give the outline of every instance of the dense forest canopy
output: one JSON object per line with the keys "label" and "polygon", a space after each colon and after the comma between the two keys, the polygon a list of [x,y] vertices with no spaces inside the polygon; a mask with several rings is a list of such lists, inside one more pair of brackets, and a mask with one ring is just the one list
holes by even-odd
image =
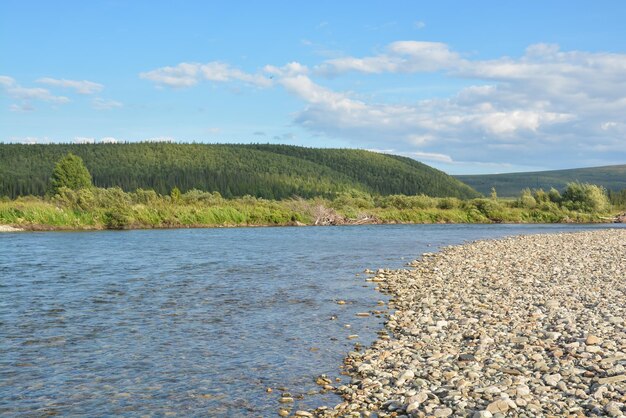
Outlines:
{"label": "dense forest canopy", "polygon": [[615,195],[626,188],[626,164],[609,166],[535,172],[510,173],[483,175],[459,175],[454,177],[484,194],[488,194],[492,188],[496,189],[499,196],[506,197],[515,197],[525,188],[531,188],[548,190],[552,188],[563,190],[569,182],[580,182],[598,185],[607,189],[611,195]]}
{"label": "dense forest canopy", "polygon": [[443,172],[408,158],[352,149],[323,149],[281,145],[271,145],[148,143],[127,143],[123,144],[0,144],[0,196],[43,195],[50,190],[50,177],[58,161],[69,153],[81,157],[93,178],[93,185],[100,187],[119,187],[129,192],[139,188],[152,189],[161,194],[169,194],[175,186],[183,192],[194,189],[212,192],[217,191],[227,198],[247,195],[269,199],[282,199],[297,196],[308,198],[318,196],[331,198],[339,194],[353,191],[379,195],[403,194],[408,195],[423,194],[438,197],[472,198],[479,195],[473,189]]}

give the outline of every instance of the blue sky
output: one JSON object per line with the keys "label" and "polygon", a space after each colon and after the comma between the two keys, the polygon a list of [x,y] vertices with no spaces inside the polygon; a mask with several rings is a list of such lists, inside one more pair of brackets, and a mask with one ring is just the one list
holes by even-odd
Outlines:
{"label": "blue sky", "polygon": [[309,146],[362,148],[410,156],[450,173],[485,173],[563,168],[626,163],[626,29],[626,1],[524,1],[351,2],[63,1],[0,1],[0,141],[24,143],[161,140],[209,142],[269,142]]}

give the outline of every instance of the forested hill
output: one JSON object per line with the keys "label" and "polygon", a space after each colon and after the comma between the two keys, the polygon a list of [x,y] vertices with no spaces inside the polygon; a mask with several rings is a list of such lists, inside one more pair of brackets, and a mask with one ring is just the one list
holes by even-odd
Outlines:
{"label": "forested hill", "polygon": [[498,195],[503,197],[519,195],[520,191],[525,188],[549,190],[553,187],[561,191],[570,182],[590,183],[602,186],[611,191],[618,191],[626,189],[626,165],[615,165],[611,166],[533,172],[511,173],[487,175],[460,175],[455,177],[471,186],[483,194],[489,194],[491,188],[495,187]]}
{"label": "forested hill", "polygon": [[103,187],[118,186],[127,191],[133,191],[138,188],[152,189],[162,194],[169,193],[175,186],[184,192],[191,189],[220,192],[225,197],[249,195],[271,199],[281,199],[296,196],[307,198],[317,196],[332,197],[338,193],[356,190],[372,194],[425,194],[430,196],[467,198],[478,196],[477,192],[447,174],[408,158],[352,149],[320,149],[281,145],[187,144],[165,143],[127,143],[123,144],[0,144],[0,196],[43,195],[48,189],[49,179],[56,162],[69,152],[81,156],[93,177],[94,186]]}

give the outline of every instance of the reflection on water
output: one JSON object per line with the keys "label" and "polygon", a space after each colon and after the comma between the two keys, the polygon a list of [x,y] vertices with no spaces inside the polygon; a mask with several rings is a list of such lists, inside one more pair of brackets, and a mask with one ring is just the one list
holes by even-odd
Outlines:
{"label": "reflection on water", "polygon": [[[503,235],[581,229],[577,226],[467,225],[402,225],[322,228],[271,228],[63,233],[0,234],[0,415],[151,415],[268,416],[276,413],[282,387],[296,397],[295,410],[340,402],[333,394],[316,394],[315,376],[325,373],[337,378],[344,353],[354,348],[354,343],[371,344],[384,319],[379,317],[356,317],[354,313],[379,309],[375,302],[383,298],[357,274],[367,268],[398,268],[423,253],[444,245]],[[359,340],[347,340],[349,334],[359,334]],[[339,298],[349,302],[338,306]]]}

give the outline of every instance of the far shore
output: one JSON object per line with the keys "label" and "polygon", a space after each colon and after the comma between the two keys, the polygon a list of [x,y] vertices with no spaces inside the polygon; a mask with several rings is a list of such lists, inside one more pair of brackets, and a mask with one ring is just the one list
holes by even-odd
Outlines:
{"label": "far shore", "polygon": [[[609,225],[613,224],[624,223],[623,221],[619,221],[606,219],[601,219],[591,222],[587,220],[580,222],[573,221],[555,222],[548,223],[544,222],[416,222],[372,221],[367,222],[359,221],[352,221],[348,220],[340,223],[326,224],[309,224],[298,222],[290,222],[282,224],[203,224],[181,225],[127,225],[122,228],[113,228],[116,230],[145,230],[184,229],[240,228],[296,227],[337,226],[387,225],[416,225],[449,224],[480,224],[484,225],[501,224],[519,225],[528,224],[577,224],[581,225],[588,224],[605,224]],[[27,232],[58,232],[103,231],[112,229],[102,225],[83,225],[74,227],[66,225],[33,224],[7,225],[0,224],[0,233]]]}

